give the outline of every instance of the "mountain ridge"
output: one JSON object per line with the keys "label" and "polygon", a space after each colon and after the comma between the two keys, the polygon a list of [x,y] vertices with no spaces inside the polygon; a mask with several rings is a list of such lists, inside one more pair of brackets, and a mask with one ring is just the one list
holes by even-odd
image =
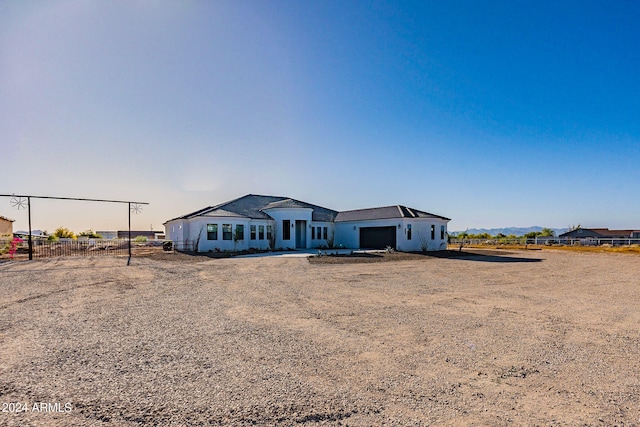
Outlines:
{"label": "mountain ridge", "polygon": [[528,227],[515,227],[493,228],[489,229],[481,228],[474,228],[465,230],[455,231],[450,232],[451,235],[456,235],[465,231],[470,234],[476,234],[487,233],[493,236],[501,233],[507,236],[512,234],[516,236],[523,236],[528,233],[533,232],[537,232],[542,231],[543,228],[549,228],[554,231],[556,236],[557,236],[569,230],[568,228],[556,228],[536,226],[532,226]]}

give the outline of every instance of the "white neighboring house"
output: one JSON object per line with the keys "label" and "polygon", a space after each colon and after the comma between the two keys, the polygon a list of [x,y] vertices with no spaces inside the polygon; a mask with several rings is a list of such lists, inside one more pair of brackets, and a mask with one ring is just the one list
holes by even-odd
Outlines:
{"label": "white neighboring house", "polygon": [[285,197],[257,195],[250,194],[234,200],[199,210],[168,221],[164,224],[167,238],[173,241],[177,250],[193,250],[198,252],[279,249],[301,249],[334,247],[383,249],[388,246],[403,251],[437,250],[446,249],[448,218],[401,206],[392,206],[341,212]]}

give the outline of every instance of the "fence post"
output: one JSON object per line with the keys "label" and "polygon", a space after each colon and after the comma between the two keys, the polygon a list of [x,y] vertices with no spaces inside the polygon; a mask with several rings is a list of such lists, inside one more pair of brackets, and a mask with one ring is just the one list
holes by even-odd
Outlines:
{"label": "fence post", "polygon": [[127,266],[131,265],[130,264],[132,254],[131,253],[131,204],[129,201],[128,206],[128,253],[128,257]]}
{"label": "fence post", "polygon": [[29,260],[33,260],[33,251],[32,232],[31,213],[30,206],[30,202],[31,198],[27,197],[28,220],[29,232],[28,240],[29,254]]}

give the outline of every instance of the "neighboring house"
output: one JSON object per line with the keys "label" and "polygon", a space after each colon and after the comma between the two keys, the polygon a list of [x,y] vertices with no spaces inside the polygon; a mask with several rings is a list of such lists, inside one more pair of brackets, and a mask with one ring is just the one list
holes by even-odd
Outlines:
{"label": "neighboring house", "polygon": [[0,237],[13,237],[13,224],[14,220],[5,217],[0,215]]}
{"label": "neighboring house", "polygon": [[565,239],[586,240],[609,239],[619,239],[640,238],[640,231],[634,230],[610,230],[607,228],[579,228],[563,233],[557,237]]}
{"label": "neighboring house", "polygon": [[[122,230],[118,231],[96,231],[97,234],[101,235],[103,239],[109,240],[116,239],[128,239],[129,234],[128,230]],[[165,238],[164,232],[152,231],[154,230],[146,231],[132,231],[131,232],[132,240],[139,236],[143,236],[150,240],[161,240]]]}
{"label": "neighboring house", "polygon": [[[134,239],[137,237],[145,237],[149,240],[153,240],[164,239],[164,233],[159,232],[151,230],[149,231],[137,231],[131,230],[131,238]],[[117,233],[117,238],[122,239],[129,239],[129,230],[118,230]]]}
{"label": "neighboring house", "polygon": [[167,238],[173,241],[178,250],[214,251],[259,249],[301,249],[331,247],[360,248],[384,248],[388,246],[405,251],[446,249],[448,218],[401,206],[392,206],[341,212],[285,197],[257,195],[250,194],[231,201],[199,210],[168,221],[164,224]]}
{"label": "neighboring house", "polygon": [[103,239],[108,240],[117,239],[118,237],[118,232],[116,231],[100,230],[96,230],[95,233],[101,236],[102,236]]}

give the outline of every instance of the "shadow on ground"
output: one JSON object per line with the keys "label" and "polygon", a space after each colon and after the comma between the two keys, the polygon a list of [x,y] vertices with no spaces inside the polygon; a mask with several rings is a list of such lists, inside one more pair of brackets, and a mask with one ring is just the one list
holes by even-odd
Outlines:
{"label": "shadow on ground", "polygon": [[513,263],[520,262],[524,263],[537,262],[541,262],[543,259],[511,256],[512,252],[488,251],[460,251],[447,250],[443,251],[439,251],[430,253],[425,255],[431,257],[453,259],[457,259],[471,261],[501,263]]}
{"label": "shadow on ground", "polygon": [[440,258],[459,260],[482,262],[503,263],[512,263],[521,262],[526,263],[543,261],[540,259],[515,256],[513,252],[476,250],[472,251],[464,251],[444,250],[424,253],[418,252],[359,252],[344,254],[334,254],[328,253],[321,256],[310,256],[308,259],[311,264],[317,264],[369,263],[378,262],[401,261]]}

